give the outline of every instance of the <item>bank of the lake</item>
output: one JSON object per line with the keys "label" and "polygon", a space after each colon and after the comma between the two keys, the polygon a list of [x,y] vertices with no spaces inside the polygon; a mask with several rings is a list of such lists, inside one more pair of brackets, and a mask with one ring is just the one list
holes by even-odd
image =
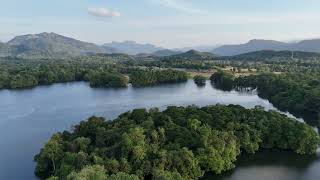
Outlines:
{"label": "bank of the lake", "polygon": [[[26,90],[4,90],[0,91],[0,148],[0,179],[31,179],[35,178],[33,174],[34,168],[33,157],[54,132],[72,128],[70,127],[92,115],[101,116],[111,119],[126,111],[137,108],[144,108],[159,107],[162,109],[169,105],[185,106],[193,104],[201,106],[220,103],[221,104],[238,104],[248,108],[252,108],[257,105],[264,106],[267,110],[275,109],[269,102],[260,98],[255,93],[225,92],[213,88],[209,83],[204,87],[198,87],[190,80],[186,83],[165,85],[143,88],[103,89],[96,89],[90,88],[88,84],[81,82],[62,84],[57,84],[50,86],[42,86]],[[319,160],[314,157],[314,161],[309,164],[303,171],[295,171],[295,173],[302,173],[306,174],[310,173],[308,177],[320,177],[319,172],[311,170],[320,168]],[[285,176],[288,171],[284,170],[280,170]]]}

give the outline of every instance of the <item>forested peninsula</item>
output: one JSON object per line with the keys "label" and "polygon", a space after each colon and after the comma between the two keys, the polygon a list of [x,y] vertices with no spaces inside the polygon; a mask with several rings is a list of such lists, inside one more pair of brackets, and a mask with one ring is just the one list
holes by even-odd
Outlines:
{"label": "forested peninsula", "polygon": [[235,77],[229,74],[220,71],[212,75],[211,79],[215,86],[223,90],[230,90],[235,89],[241,91],[241,90],[256,89],[259,96],[270,101],[273,104],[282,111],[287,111],[298,117],[302,117],[305,121],[311,125],[320,127],[320,83],[319,79],[320,75],[319,72],[293,73],[285,73],[281,74],[265,73],[255,75]]}
{"label": "forested peninsula", "polygon": [[242,153],[255,153],[262,149],[278,149],[295,152],[299,154],[314,154],[320,142],[319,135],[308,125],[294,120],[274,111],[267,112],[262,108],[246,109],[237,105],[213,105],[199,108],[195,106],[179,107],[172,106],[161,112],[156,108],[148,110],[144,109],[138,109],[122,114],[113,121],[108,121],[103,118],[93,117],[74,126],[73,130],[55,134],[45,145],[35,157],[36,165],[35,174],[42,179],[48,178],[52,180],[65,179],[157,179],[197,179],[204,176],[208,172],[218,174],[234,168],[236,160]]}

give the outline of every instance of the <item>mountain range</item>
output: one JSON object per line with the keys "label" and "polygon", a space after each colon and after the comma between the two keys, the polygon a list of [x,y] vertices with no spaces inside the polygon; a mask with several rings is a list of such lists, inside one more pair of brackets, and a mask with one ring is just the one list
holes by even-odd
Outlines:
{"label": "mountain range", "polygon": [[291,51],[296,51],[315,52],[320,53],[320,39],[306,40],[301,41],[299,42],[291,43],[287,43],[278,41],[268,40],[260,40],[256,39],[248,42],[248,43],[236,45],[224,45],[213,50],[212,53],[222,56],[230,56],[242,54],[257,51],[265,50],[284,51],[286,50]]}
{"label": "mountain range", "polygon": [[[263,50],[284,51],[294,51],[315,52],[320,53],[320,39],[304,40],[299,42],[291,43],[269,40],[260,40],[256,39],[244,44],[232,45],[224,45],[210,51],[207,49],[209,53],[203,53],[193,50],[189,50],[186,52],[181,49],[167,49],[150,44],[140,44],[133,41],[115,42],[108,43],[101,45],[99,45],[78,40],[57,34],[53,33],[45,33],[24,35],[16,37],[5,43],[0,42],[0,57],[13,56],[23,58],[60,58],[72,56],[78,56],[100,54],[108,54],[121,53],[131,55],[156,56],[161,57],[172,56],[178,58],[192,57],[205,59],[214,56],[212,55],[225,56],[231,56]],[[210,48],[208,46],[201,48]]]}
{"label": "mountain range", "polygon": [[130,55],[145,54],[150,54],[157,51],[164,50],[164,48],[153,46],[155,45],[149,44],[141,44],[134,42],[136,41],[132,41],[116,42],[115,41],[113,42],[104,44],[102,47],[110,47],[116,49],[122,53],[125,53]]}

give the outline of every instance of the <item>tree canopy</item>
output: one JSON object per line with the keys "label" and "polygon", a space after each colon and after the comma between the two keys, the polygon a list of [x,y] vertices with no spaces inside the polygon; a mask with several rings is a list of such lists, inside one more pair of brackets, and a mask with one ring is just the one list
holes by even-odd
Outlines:
{"label": "tree canopy", "polygon": [[240,153],[255,153],[261,148],[290,150],[300,154],[314,154],[320,142],[318,134],[309,126],[289,118],[274,111],[265,111],[260,107],[248,109],[235,105],[215,105],[200,108],[195,106],[181,107],[172,106],[161,112],[156,108],[148,110],[138,109],[122,114],[113,121],[107,121],[103,118],[93,117],[74,126],[73,130],[55,134],[34,158],[37,163],[35,173],[39,178],[64,179],[152,179],[197,179],[201,177],[207,172],[218,174],[235,167],[235,163]]}
{"label": "tree canopy", "polygon": [[212,81],[217,85],[216,87],[224,90],[227,89],[229,90],[234,89],[239,90],[248,89],[257,89],[258,95],[263,98],[268,99],[272,104],[278,108],[283,111],[288,111],[298,117],[303,117],[305,121],[311,125],[320,127],[320,81],[319,79],[320,75],[318,72],[302,73],[288,73],[278,74],[267,73],[255,75],[245,76],[241,76],[237,78],[223,72],[219,72],[212,75]]}
{"label": "tree canopy", "polygon": [[186,72],[169,69],[167,70],[140,70],[132,71],[130,75],[130,80],[133,86],[144,86],[161,84],[166,83],[172,83],[183,82],[187,81],[188,77],[188,75]]}

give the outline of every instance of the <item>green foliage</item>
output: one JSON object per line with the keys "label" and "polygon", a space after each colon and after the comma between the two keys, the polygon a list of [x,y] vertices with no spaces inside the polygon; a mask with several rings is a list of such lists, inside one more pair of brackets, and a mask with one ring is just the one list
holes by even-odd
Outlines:
{"label": "green foliage", "polygon": [[67,176],[67,180],[107,180],[107,175],[105,173],[104,167],[99,165],[95,165],[91,166],[88,166],[84,168],[79,172],[73,172]]}
{"label": "green foliage", "polygon": [[73,132],[66,132],[54,135],[35,158],[36,164],[36,175],[41,178],[70,179],[141,179],[145,178],[158,180],[189,179],[197,179],[201,177],[207,172],[218,174],[235,167],[235,162],[241,152],[254,153],[263,148],[273,148],[293,151],[300,154],[314,154],[320,142],[318,134],[309,126],[289,118],[274,111],[266,112],[260,106],[253,109],[246,109],[240,106],[231,105],[227,106],[217,105],[199,108],[195,106],[183,107],[169,107],[161,113],[156,109],[147,110],[143,109],[138,109],[123,114],[113,121],[106,121],[102,118],[93,117],[75,126]]}
{"label": "green foliage", "polygon": [[90,86],[95,87],[127,87],[128,85],[128,81],[126,77],[121,74],[117,73],[106,72],[102,71],[103,72],[97,71],[91,71],[88,75],[87,77],[90,83]]}
{"label": "green foliage", "polygon": [[244,88],[248,88],[255,89],[257,88],[258,94],[261,97],[267,99],[278,108],[283,111],[288,111],[293,114],[299,117],[303,117],[308,123],[314,126],[320,126],[319,122],[320,104],[320,79],[319,81],[320,73],[286,73],[281,75],[267,74],[262,74],[254,76],[242,77],[236,78],[234,85],[234,87],[240,90]]}
{"label": "green foliage", "polygon": [[23,60],[25,59],[17,60],[0,60],[0,89],[13,89],[34,87],[38,85],[49,85],[54,83],[58,83],[78,81],[90,81],[90,84],[95,87],[126,87],[128,83],[127,79],[121,72],[127,73],[128,69],[120,65],[113,64],[111,60],[103,58],[99,59],[98,57],[90,58],[86,59],[68,60]]}
{"label": "green foliage", "polygon": [[158,170],[154,172],[153,177],[154,180],[184,180],[183,178],[178,172],[174,171],[175,172],[165,171]]}
{"label": "green foliage", "polygon": [[161,84],[166,83],[170,83],[183,82],[187,81],[188,77],[187,73],[182,71],[178,71],[169,69],[170,70],[139,70],[133,71],[130,75],[130,80],[133,86],[144,86]]}
{"label": "green foliage", "polygon": [[57,168],[56,164],[57,165],[63,156],[63,140],[60,134],[55,134],[45,146],[41,151],[41,152],[38,157],[37,155],[35,158],[36,161],[45,161],[44,163],[39,166],[36,167],[36,174],[39,175],[46,173],[49,171],[50,171],[52,175],[56,175]]}
{"label": "green foliage", "polygon": [[130,175],[122,172],[120,172],[116,174],[112,174],[112,175],[108,177],[108,180],[139,180],[138,176],[134,175]]}
{"label": "green foliage", "polygon": [[219,71],[215,73],[210,77],[211,82],[216,86],[214,87],[216,87],[223,90],[227,91],[231,91],[233,87],[233,76],[222,71]]}

